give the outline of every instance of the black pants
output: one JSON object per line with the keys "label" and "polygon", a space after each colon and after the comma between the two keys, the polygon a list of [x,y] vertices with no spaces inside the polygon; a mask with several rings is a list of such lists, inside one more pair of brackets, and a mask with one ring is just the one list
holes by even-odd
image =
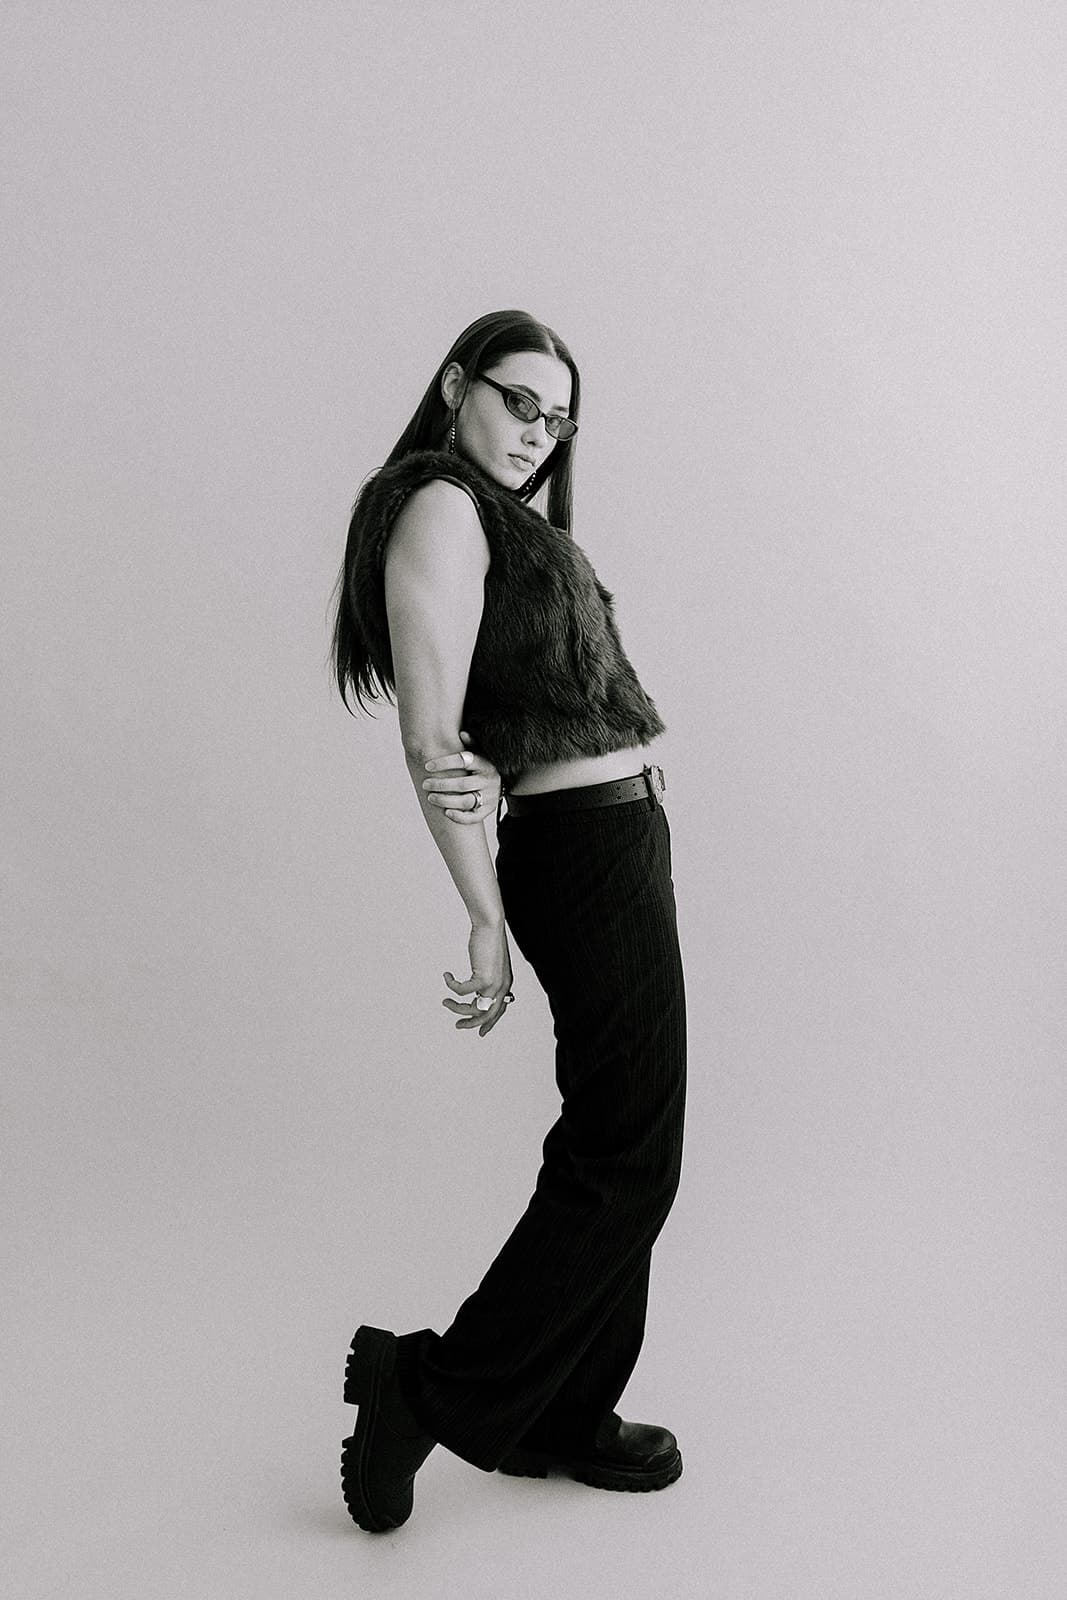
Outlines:
{"label": "black pants", "polygon": [[564,1452],[608,1440],[619,1419],[614,1409],[636,1364],[643,1338],[651,1249],[674,1199],[680,1176],[686,1076],[686,1010],[671,869],[669,827],[663,807],[649,796],[610,807],[500,818],[496,867],[509,932],[546,992],[554,1022],[561,1115],[543,1141],[543,1161],[529,1205],[479,1285],[442,1336],[427,1328],[400,1338],[400,1384],[421,1426],[458,1456],[490,1472],[514,1446]]}

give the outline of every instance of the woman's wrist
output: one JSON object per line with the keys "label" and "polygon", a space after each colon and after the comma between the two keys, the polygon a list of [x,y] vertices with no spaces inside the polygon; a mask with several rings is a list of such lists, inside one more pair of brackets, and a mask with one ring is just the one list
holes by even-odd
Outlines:
{"label": "woman's wrist", "polygon": [[443,810],[430,804],[426,791],[422,787],[425,763],[408,754],[407,763],[423,814],[462,900],[473,927],[500,929],[504,924],[503,906],[484,823],[462,826],[452,821]]}

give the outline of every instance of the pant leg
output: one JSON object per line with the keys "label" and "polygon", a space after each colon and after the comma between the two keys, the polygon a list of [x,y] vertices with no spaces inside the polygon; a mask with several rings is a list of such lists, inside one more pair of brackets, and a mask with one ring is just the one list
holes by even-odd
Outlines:
{"label": "pant leg", "polygon": [[[427,1329],[401,1339],[400,1378],[415,1414],[438,1440],[471,1463],[491,1471],[536,1422],[590,1352],[591,1366],[574,1377],[574,1392],[593,1406],[596,1341],[603,1331],[603,1350],[613,1349],[610,1321],[623,1304],[670,1209],[680,1176],[686,1053],[685,996],[670,868],[669,830],[663,809],[642,801],[600,810],[501,819],[497,868],[508,927],[544,989],[553,1015],[561,1114],[544,1141],[542,1163],[529,1205],[474,1293],[464,1302],[444,1336]],[[605,1397],[632,1370],[641,1338],[634,1330],[613,1352],[611,1376],[599,1386]],[[643,1331],[643,1306],[630,1310]]]}
{"label": "pant leg", "polygon": [[637,1362],[644,1336],[651,1257],[648,1253],[608,1318],[559,1389],[518,1443],[525,1449],[560,1454],[579,1453],[613,1438],[620,1420],[615,1410]]}

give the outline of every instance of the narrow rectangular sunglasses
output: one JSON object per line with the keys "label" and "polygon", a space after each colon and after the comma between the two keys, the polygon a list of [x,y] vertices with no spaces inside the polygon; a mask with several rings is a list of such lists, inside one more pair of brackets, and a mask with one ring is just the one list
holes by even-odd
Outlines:
{"label": "narrow rectangular sunglasses", "polygon": [[496,390],[503,396],[505,404],[511,414],[526,422],[532,422],[543,416],[548,434],[561,442],[572,438],[578,430],[578,424],[569,418],[543,412],[531,397],[497,382],[480,372],[474,376]]}

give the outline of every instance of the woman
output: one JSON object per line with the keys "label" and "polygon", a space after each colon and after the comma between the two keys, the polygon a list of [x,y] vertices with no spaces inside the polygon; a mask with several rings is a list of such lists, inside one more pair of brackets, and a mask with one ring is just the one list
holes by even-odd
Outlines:
{"label": "woman", "polygon": [[[411,1514],[415,1473],[437,1442],[483,1470],[544,1477],[551,1466],[602,1488],[665,1488],[683,1470],[675,1436],[663,1428],[623,1421],[614,1408],[635,1365],[643,1336],[651,1249],[673,1201],[680,1173],[685,1087],[686,1018],[661,770],[646,760],[664,725],[621,648],[610,595],[570,535],[571,487],[579,407],[579,372],[558,335],[521,311],[481,317],[454,343],[386,464],[364,484],[356,501],[341,578],[333,645],[338,686],[372,698],[395,691],[407,764],[424,815],[471,919],[469,981],[445,974],[458,1027],[489,1033],[513,999],[508,930],[543,987],[553,1015],[561,1115],[549,1132],[530,1205],[445,1334],[426,1329],[402,1335],[362,1324],[351,1343],[344,1393],[359,1413],[342,1455],[343,1494],[353,1519],[368,1532],[395,1528]],[[508,811],[498,816],[495,871],[483,825],[500,782]]]}

